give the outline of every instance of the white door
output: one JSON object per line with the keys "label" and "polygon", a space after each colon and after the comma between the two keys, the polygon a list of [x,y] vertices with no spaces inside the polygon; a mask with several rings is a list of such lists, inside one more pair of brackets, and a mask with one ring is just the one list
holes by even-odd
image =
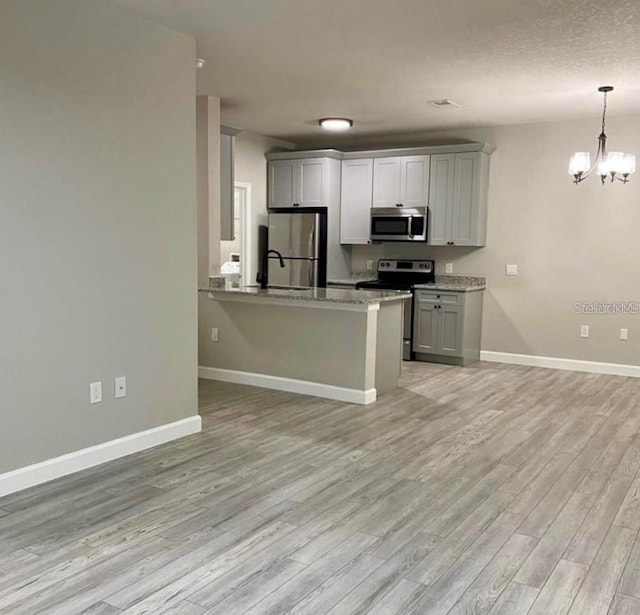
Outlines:
{"label": "white door", "polygon": [[404,207],[423,207],[428,205],[429,188],[430,156],[426,155],[423,156],[408,156],[402,157],[402,169],[401,184],[402,188],[401,201]]}
{"label": "white door", "polygon": [[454,245],[478,245],[478,224],[480,189],[479,183],[480,152],[459,154],[455,155],[455,180],[453,192],[453,200],[451,234],[451,240]]}
{"label": "white door", "polygon": [[340,244],[370,244],[370,213],[372,204],[373,180],[373,159],[362,159],[360,160],[346,160],[342,162],[342,173],[340,227]]}
{"label": "white door", "polygon": [[438,310],[435,302],[422,301],[415,303],[414,314],[413,347],[413,352],[424,353],[435,353],[437,346],[438,324]]}
{"label": "white door", "polygon": [[316,207],[327,205],[326,184],[326,161],[323,159],[303,159],[297,161],[297,193],[295,193],[294,205],[302,207]]}
{"label": "white door", "polygon": [[388,158],[378,158],[374,159],[373,179],[373,207],[394,207],[401,203],[402,157],[390,157]]}
{"label": "white door", "polygon": [[298,160],[275,160],[268,163],[269,174],[268,179],[268,207],[291,207],[296,202],[297,192],[296,177],[298,173]]}
{"label": "white door", "polygon": [[429,225],[428,232],[430,245],[447,245],[450,240],[451,219],[453,203],[455,158],[454,154],[431,155],[431,163],[429,197]]}
{"label": "white door", "polygon": [[463,332],[462,319],[462,310],[460,306],[454,306],[443,303],[438,307],[438,341],[437,350],[438,354],[453,356],[463,356],[462,343],[462,336]]}

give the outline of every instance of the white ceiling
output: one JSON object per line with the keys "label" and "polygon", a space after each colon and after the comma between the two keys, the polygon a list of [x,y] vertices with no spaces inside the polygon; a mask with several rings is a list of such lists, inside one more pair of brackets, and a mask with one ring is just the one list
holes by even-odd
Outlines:
{"label": "white ceiling", "polygon": [[[293,141],[321,138],[316,119],[326,116],[346,116],[356,121],[349,137],[474,126],[523,123],[598,116],[601,112],[600,85],[614,85],[616,89],[609,97],[609,112],[613,115],[640,113],[640,0],[113,0],[153,20],[196,37],[198,56],[207,59],[206,67],[198,71],[198,93],[221,97],[223,124]],[[451,98],[463,106],[458,110],[438,110],[427,105],[427,100]]]}

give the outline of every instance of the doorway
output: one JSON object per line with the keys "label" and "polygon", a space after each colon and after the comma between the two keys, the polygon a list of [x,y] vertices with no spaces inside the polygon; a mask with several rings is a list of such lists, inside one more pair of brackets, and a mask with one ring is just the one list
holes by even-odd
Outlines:
{"label": "doorway", "polygon": [[252,262],[251,235],[252,223],[251,200],[251,184],[246,182],[234,182],[233,240],[220,242],[220,262],[223,264],[227,262],[238,262],[242,285],[252,284]]}

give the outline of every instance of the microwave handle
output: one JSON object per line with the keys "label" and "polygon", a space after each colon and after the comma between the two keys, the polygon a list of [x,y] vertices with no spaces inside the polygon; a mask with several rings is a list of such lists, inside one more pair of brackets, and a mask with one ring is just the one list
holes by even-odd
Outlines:
{"label": "microwave handle", "polygon": [[413,226],[412,222],[415,216],[409,216],[409,223],[408,227],[407,234],[410,239],[413,239],[414,237],[413,233],[412,235],[412,230]]}

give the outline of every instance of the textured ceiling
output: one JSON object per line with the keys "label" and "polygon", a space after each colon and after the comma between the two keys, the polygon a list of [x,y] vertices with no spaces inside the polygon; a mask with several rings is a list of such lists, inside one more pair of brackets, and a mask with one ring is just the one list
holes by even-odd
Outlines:
{"label": "textured ceiling", "polygon": [[[349,137],[461,127],[521,123],[598,116],[601,110],[600,85],[611,84],[617,88],[609,97],[609,112],[616,115],[640,113],[640,0],[112,0],[151,19],[196,37],[198,54],[208,62],[198,73],[198,93],[221,97],[224,124],[293,141],[322,138],[316,120],[324,116],[346,116],[356,121]],[[427,100],[449,98],[463,105],[459,110],[442,110],[429,107]]]}

